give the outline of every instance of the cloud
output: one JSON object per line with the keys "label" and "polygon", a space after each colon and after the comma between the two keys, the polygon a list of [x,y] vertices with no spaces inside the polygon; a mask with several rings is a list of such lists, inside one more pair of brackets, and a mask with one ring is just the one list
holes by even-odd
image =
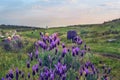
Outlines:
{"label": "cloud", "polygon": [[102,7],[108,8],[111,9],[119,9],[120,11],[120,0],[116,0],[118,1],[112,1],[106,2],[100,5]]}
{"label": "cloud", "polygon": [[[105,21],[106,20],[112,19],[120,17],[119,13],[120,13],[119,5],[118,4],[120,3],[114,2],[112,1],[114,0],[107,1],[109,0],[92,0],[94,1],[88,0],[52,0],[29,0],[29,2],[25,0],[21,0],[15,1],[17,0],[10,0],[13,2],[11,3],[3,3],[6,5],[0,5],[0,23],[11,24],[25,25],[34,26],[43,27],[47,25],[50,26],[60,26],[74,24],[78,24],[95,23],[101,23]],[[17,3],[20,1],[20,4]],[[115,10],[112,8],[116,8]],[[7,1],[9,0],[4,0]]]}

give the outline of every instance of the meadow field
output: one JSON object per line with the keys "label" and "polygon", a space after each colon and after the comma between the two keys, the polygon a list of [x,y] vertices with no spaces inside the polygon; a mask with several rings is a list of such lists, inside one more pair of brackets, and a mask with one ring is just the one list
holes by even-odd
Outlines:
{"label": "meadow field", "polygon": [[[85,43],[90,49],[89,53],[93,56],[89,57],[90,60],[94,65],[101,69],[101,63],[102,63],[110,67],[111,68],[111,72],[109,76],[111,77],[111,80],[120,80],[120,72],[119,74],[120,68],[120,20],[116,20],[116,21],[107,22],[102,24],[88,25],[76,25],[64,27],[48,28],[49,29],[39,28],[27,28],[21,27],[23,28],[16,28],[18,27],[12,28],[12,25],[10,29],[1,27],[0,30],[1,31],[0,33],[5,37],[3,38],[2,36],[0,39],[0,78],[5,77],[9,70],[11,69],[15,70],[16,68],[16,67],[25,72],[32,72],[31,70],[27,69],[26,64],[27,59],[28,61],[28,53],[29,53],[35,50],[34,43],[40,39],[40,32],[47,33],[50,35],[54,33],[58,33],[58,35],[61,41],[61,43],[63,43],[68,47],[74,46],[70,39],[69,41],[67,38],[67,32],[71,30],[72,30],[76,31],[78,36],[82,39],[84,45]],[[21,49],[19,50],[5,50],[2,43],[3,39],[4,39],[9,36],[10,36],[16,31],[17,36],[18,35],[20,35],[23,45]],[[73,77],[71,79],[70,77],[66,80],[74,80],[74,77],[76,77],[72,74],[77,74],[74,70],[68,75],[73,75]],[[35,59],[32,63],[31,61],[31,65],[36,64],[36,60]],[[53,52],[46,52],[46,54],[50,54],[49,53],[54,56],[56,56],[51,53]],[[85,55],[85,60],[88,60],[88,57],[86,56]],[[41,54],[38,56],[45,56],[45,54]],[[63,49],[60,47],[59,51],[61,51]],[[46,64],[47,62],[46,57],[45,59],[44,58]],[[91,79],[85,79],[88,80],[93,80]],[[6,35],[6,33],[8,33],[7,37]],[[73,61],[74,64],[74,58],[72,61]],[[77,80],[81,80],[83,79],[79,79]],[[41,53],[43,52],[38,52]],[[26,73],[25,75],[27,75]]]}

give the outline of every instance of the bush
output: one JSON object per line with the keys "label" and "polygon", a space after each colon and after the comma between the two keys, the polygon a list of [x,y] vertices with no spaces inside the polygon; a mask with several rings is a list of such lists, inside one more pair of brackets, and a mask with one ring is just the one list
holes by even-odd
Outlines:
{"label": "bush", "polygon": [[14,35],[16,36],[6,38],[2,41],[2,45],[5,50],[8,51],[16,51],[14,52],[21,50],[23,46],[23,43],[21,39],[18,35]]}

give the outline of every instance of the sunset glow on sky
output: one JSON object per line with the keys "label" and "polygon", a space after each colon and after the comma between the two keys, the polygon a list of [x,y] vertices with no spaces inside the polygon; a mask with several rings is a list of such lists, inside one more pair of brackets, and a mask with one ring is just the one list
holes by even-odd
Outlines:
{"label": "sunset glow on sky", "polygon": [[43,27],[47,25],[48,26],[54,27],[57,26],[74,25],[77,24],[89,24],[102,23],[105,21],[111,20],[113,19],[120,18],[120,0],[0,0],[0,24],[6,24],[23,25],[32,26]]}

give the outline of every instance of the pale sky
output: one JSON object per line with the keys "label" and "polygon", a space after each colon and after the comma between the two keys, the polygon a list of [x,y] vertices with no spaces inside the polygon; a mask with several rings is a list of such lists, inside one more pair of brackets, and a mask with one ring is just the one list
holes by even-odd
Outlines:
{"label": "pale sky", "polygon": [[40,27],[51,26],[49,27],[63,26],[70,25],[85,24],[89,24],[102,23],[105,21],[111,20],[113,19],[120,18],[120,0],[0,0],[0,24],[5,24],[20,25],[35,26]]}

